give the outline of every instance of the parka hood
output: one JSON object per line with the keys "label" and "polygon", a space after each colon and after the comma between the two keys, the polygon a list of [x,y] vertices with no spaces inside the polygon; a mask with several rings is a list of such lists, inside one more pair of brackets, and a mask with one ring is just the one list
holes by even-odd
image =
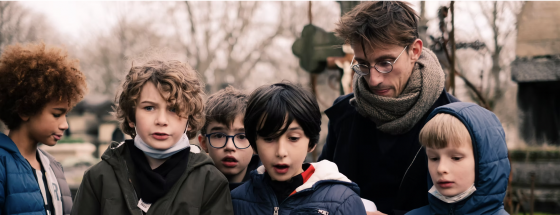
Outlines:
{"label": "parka hood", "polygon": [[[491,112],[473,103],[457,102],[436,108],[428,117],[427,122],[437,114],[444,113],[457,117],[465,126],[471,135],[475,160],[475,186],[477,190],[470,196],[460,202],[452,204],[445,203],[430,194],[428,196],[431,211],[436,214],[448,214],[451,210],[456,214],[493,214],[503,209],[503,200],[506,194],[510,169],[510,163],[508,157],[508,151],[505,139],[505,134],[501,124],[497,117]],[[431,178],[428,178],[428,188],[433,186]]]}

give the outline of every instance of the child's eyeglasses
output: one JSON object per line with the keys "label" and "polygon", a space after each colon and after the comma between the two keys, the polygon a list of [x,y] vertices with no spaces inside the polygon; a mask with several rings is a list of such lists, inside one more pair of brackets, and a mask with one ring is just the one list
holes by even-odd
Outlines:
{"label": "child's eyeglasses", "polygon": [[235,147],[239,149],[244,149],[249,148],[250,144],[245,134],[246,133],[239,133],[232,136],[226,135],[225,133],[217,132],[216,133],[212,133],[208,134],[205,135],[208,140],[209,144],[214,148],[220,149],[221,148],[225,147],[229,138],[231,138]]}

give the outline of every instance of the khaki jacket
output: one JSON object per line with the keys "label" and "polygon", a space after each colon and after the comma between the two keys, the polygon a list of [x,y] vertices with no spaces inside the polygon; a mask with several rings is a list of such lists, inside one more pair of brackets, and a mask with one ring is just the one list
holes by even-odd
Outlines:
{"label": "khaki jacket", "polygon": [[[128,153],[127,144],[123,143],[112,143],[102,156],[102,161],[90,168],[84,175],[83,180],[76,195],[71,215],[123,215],[127,214],[134,215],[141,215],[145,213],[137,206],[139,201],[136,195],[131,179],[133,174],[129,169],[132,164],[127,164],[124,153]],[[213,164],[211,158],[204,154],[195,146],[191,146],[191,150],[186,171],[165,195],[153,203],[146,214],[169,215],[208,215],[212,214],[233,215],[233,209],[227,179]]]}

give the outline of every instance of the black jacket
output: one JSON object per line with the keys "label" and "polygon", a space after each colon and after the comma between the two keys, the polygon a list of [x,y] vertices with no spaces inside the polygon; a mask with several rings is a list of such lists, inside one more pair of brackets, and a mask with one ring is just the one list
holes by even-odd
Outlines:
{"label": "black jacket", "polygon": [[361,192],[360,197],[373,201],[381,212],[391,214],[403,214],[408,211],[428,204],[427,195],[428,188],[426,182],[428,170],[426,154],[419,142],[419,133],[425,123],[427,117],[435,108],[458,100],[444,90],[440,96],[419,122],[407,133],[400,135],[391,135],[378,130],[374,122],[358,113],[354,107],[350,105],[349,100],[354,97],[353,93],[337,98],[332,107],[324,111],[329,118],[328,134],[326,143],[318,160],[327,159],[337,164],[340,172],[359,185]]}

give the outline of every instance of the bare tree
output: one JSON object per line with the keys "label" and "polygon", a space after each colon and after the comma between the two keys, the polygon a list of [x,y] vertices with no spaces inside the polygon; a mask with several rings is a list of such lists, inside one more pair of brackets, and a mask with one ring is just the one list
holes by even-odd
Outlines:
{"label": "bare tree", "polygon": [[[180,53],[181,60],[185,60],[200,73],[209,93],[214,92],[228,85],[249,89],[273,81],[279,81],[285,79],[304,84],[310,76],[299,67],[298,60],[291,52],[291,45],[296,38],[301,36],[301,29],[307,24],[307,5],[299,2],[160,2],[155,3],[136,4],[139,8],[127,10],[138,12],[137,16],[126,11],[117,13],[117,24],[111,27],[109,33],[100,33],[93,38],[85,50],[81,52],[83,61],[82,67],[88,74],[92,91],[108,95],[114,95],[116,87],[130,66],[130,60],[136,55],[154,47],[168,47],[170,51]],[[334,2],[321,3],[314,4],[313,10],[316,14],[315,24],[323,28],[333,26],[338,18],[338,5]],[[145,10],[150,10],[150,16],[145,16]],[[130,8],[132,3],[122,4]],[[137,11],[144,11],[143,15]]]}
{"label": "bare tree", "polygon": [[28,10],[22,6],[17,2],[6,2],[2,1],[0,4],[0,51],[7,45],[18,42],[22,42],[33,41],[37,39],[38,27],[37,25],[30,25],[30,21],[32,20],[36,21],[41,19],[40,15],[33,14]]}
{"label": "bare tree", "polygon": [[482,49],[483,53],[490,56],[491,60],[491,65],[486,80],[484,92],[489,101],[490,106],[494,107],[496,102],[502,98],[508,87],[508,83],[511,83],[509,70],[509,66],[515,58],[515,36],[517,32],[517,16],[521,10],[523,2],[502,2],[495,1],[491,2],[479,2],[480,7],[490,29],[492,34],[491,40],[486,40],[488,49]]}
{"label": "bare tree", "polygon": [[[271,79],[283,77],[283,73],[289,73],[296,74],[296,81],[305,73],[300,69],[296,59],[291,52],[291,44],[300,34],[302,28],[307,22],[307,7],[301,7],[301,4],[292,2],[178,2],[176,6],[170,9],[173,18],[171,22],[175,28],[177,42],[187,55],[189,61],[204,77],[210,88],[209,92],[214,92],[228,85],[240,87],[246,87],[254,82],[253,76],[255,71],[266,70]],[[317,15],[326,19],[330,14],[328,9]]]}
{"label": "bare tree", "polygon": [[5,46],[16,43],[32,42],[41,40],[47,42],[53,42],[58,43],[56,37],[57,33],[53,29],[46,21],[44,14],[35,13],[29,9],[23,6],[18,2],[0,1],[0,51],[2,51]]}
{"label": "bare tree", "polygon": [[[149,19],[139,19],[131,15],[128,11],[136,9],[135,6],[148,6],[144,4],[131,5],[135,3],[127,3],[117,6],[115,13],[117,20],[115,25],[111,27],[108,33],[100,33],[92,37],[90,43],[80,52],[82,63],[82,68],[86,73],[91,91],[97,93],[110,96],[114,96],[118,86],[130,68],[134,57],[153,47],[157,47],[162,44],[163,38],[154,27],[154,22]],[[106,5],[110,7],[116,5]]]}

